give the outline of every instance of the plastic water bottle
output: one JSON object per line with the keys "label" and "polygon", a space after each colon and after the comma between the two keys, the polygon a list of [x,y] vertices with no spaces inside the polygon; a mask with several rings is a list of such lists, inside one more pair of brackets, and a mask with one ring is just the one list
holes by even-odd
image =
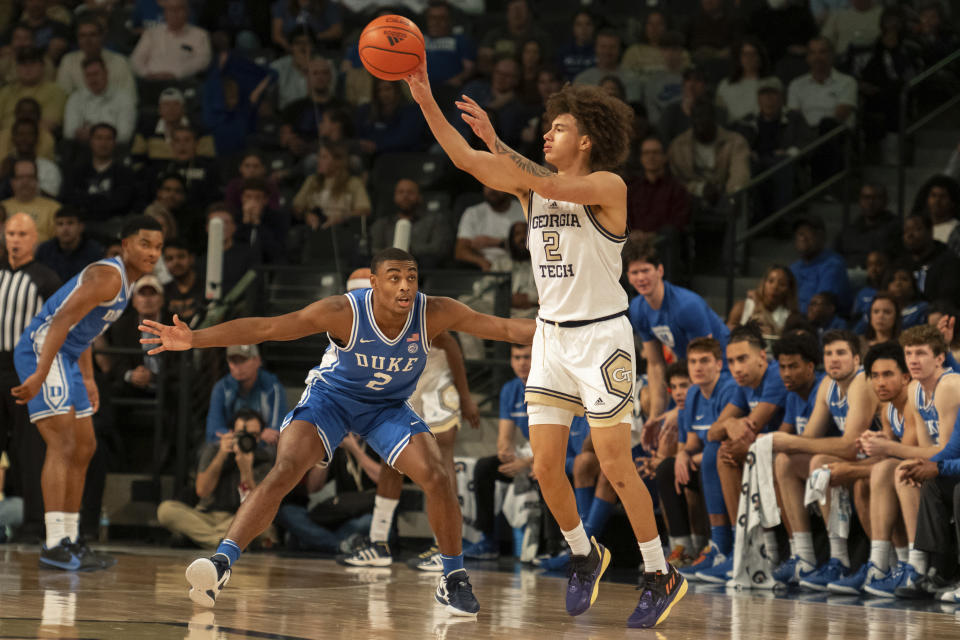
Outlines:
{"label": "plastic water bottle", "polygon": [[101,543],[106,543],[109,539],[109,530],[110,522],[108,514],[105,508],[102,508],[99,520],[98,541]]}

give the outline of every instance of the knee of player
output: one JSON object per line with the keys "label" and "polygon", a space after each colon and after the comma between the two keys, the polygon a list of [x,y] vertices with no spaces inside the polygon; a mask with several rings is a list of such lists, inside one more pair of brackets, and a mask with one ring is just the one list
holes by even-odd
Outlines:
{"label": "knee of player", "polygon": [[544,457],[539,457],[535,456],[532,465],[532,469],[540,485],[549,484],[556,481],[567,481],[567,477],[565,472],[564,463],[554,464]]}
{"label": "knee of player", "polygon": [[790,467],[790,456],[787,454],[782,452],[776,454],[774,460],[774,469],[775,473],[778,477],[787,473]]}
{"label": "knee of player", "polygon": [[831,462],[834,458],[823,455],[818,454],[811,457],[810,462],[808,467],[809,473],[817,469],[822,467]]}
{"label": "knee of player", "polygon": [[630,456],[624,456],[608,457],[600,461],[600,466],[603,474],[610,483],[616,486],[624,481],[627,476],[638,474],[634,463]]}
{"label": "knee of player", "polygon": [[437,493],[447,491],[452,491],[450,476],[446,466],[439,465],[429,467],[424,473],[422,477],[422,487],[424,491]]}

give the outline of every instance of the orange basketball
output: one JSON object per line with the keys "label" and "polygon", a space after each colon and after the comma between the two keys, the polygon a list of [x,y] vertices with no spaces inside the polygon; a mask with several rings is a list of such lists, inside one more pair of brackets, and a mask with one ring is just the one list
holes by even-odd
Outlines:
{"label": "orange basketball", "polygon": [[385,15],[377,18],[369,23],[362,32],[358,42],[359,56],[365,68],[374,76],[381,79],[391,81],[401,80],[417,68],[425,60],[425,48],[423,36],[419,28],[411,21],[399,15]]}

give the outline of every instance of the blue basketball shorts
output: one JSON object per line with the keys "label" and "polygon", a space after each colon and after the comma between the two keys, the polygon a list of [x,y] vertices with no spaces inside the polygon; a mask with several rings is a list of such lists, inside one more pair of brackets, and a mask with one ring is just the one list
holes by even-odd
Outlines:
{"label": "blue basketball shorts", "polygon": [[325,464],[329,463],[336,448],[348,433],[353,433],[362,438],[392,467],[412,436],[418,433],[429,432],[429,427],[405,400],[386,403],[371,403],[354,400],[327,386],[320,380],[307,386],[296,407],[287,414],[280,428],[281,432],[294,420],[302,420],[314,425],[326,451]]}
{"label": "blue basketball shorts", "polygon": [[[27,405],[30,421],[34,423],[42,419],[54,416],[69,414],[71,410],[75,411],[75,417],[80,418],[91,417],[94,412],[76,359],[58,352],[40,391]],[[28,340],[21,340],[14,351],[14,364],[19,378],[22,382],[36,371],[39,346]]]}

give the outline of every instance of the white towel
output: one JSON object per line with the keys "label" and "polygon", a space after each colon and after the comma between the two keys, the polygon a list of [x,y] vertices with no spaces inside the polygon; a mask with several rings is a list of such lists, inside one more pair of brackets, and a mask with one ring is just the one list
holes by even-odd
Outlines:
{"label": "white towel", "polygon": [[763,530],[777,526],[781,520],[776,498],[773,468],[773,439],[768,434],[761,436],[750,446],[745,463],[742,478],[742,489],[739,503],[735,535],[733,578],[726,585],[744,588],[772,588],[775,582],[771,575],[772,561],[766,557],[763,541]]}
{"label": "white towel", "polygon": [[847,538],[849,534],[852,509],[849,491],[846,487],[830,487],[830,471],[828,467],[822,467],[813,471],[808,478],[804,498],[804,504],[809,507],[814,504],[825,505],[827,501],[827,493],[829,489],[830,503],[830,509],[826,524],[827,531],[829,535]]}

